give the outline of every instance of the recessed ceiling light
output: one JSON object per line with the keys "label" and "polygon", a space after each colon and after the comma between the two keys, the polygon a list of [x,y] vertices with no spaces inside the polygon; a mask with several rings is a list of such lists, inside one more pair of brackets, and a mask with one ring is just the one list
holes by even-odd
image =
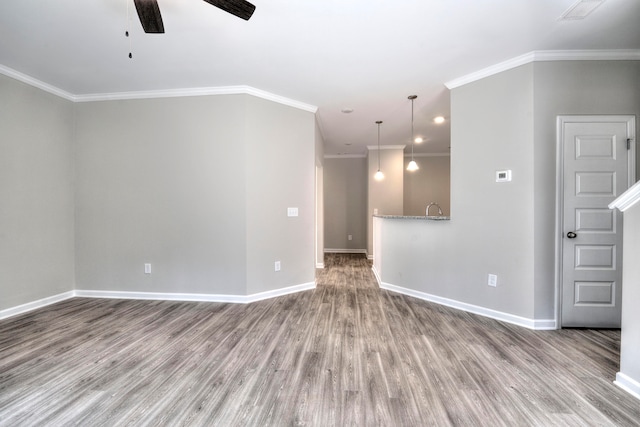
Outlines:
{"label": "recessed ceiling light", "polygon": [[599,6],[605,1],[603,0],[579,0],[566,11],[561,15],[560,20],[578,20],[583,19],[596,9]]}
{"label": "recessed ceiling light", "polygon": [[442,116],[437,116],[439,117],[435,117],[433,121],[437,124],[441,124],[445,122],[445,118]]}
{"label": "recessed ceiling light", "polygon": [[346,146],[350,146],[353,144],[351,143],[345,143]]}
{"label": "recessed ceiling light", "polygon": [[424,141],[422,137],[416,137],[414,141],[416,142],[414,143],[422,143]]}
{"label": "recessed ceiling light", "polygon": [[342,113],[349,114],[353,112],[355,110],[352,108],[345,108],[347,107],[341,109],[341,111]]}

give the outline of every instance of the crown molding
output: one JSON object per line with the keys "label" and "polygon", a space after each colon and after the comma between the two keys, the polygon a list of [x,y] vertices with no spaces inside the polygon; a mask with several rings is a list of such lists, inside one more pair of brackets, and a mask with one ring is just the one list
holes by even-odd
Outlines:
{"label": "crown molding", "polygon": [[0,73],[6,76],[14,79],[26,84],[70,101],[74,101],[74,95],[61,89],[25,74],[2,65],[0,65]]}
{"label": "crown molding", "polygon": [[[379,150],[386,150],[399,149],[403,150],[407,146],[405,145],[381,145]],[[378,150],[378,146],[376,145],[374,146],[367,146],[367,149],[372,151],[376,151]]]}
{"label": "crown molding", "polygon": [[76,95],[0,64],[0,73],[6,76],[73,102],[87,102],[121,100],[147,99],[179,97],[226,95],[246,94],[313,113],[317,113],[318,107],[245,85],[221,87],[212,87],[192,88],[161,90],[103,93]]}
{"label": "crown molding", "polygon": [[149,99],[179,97],[206,96],[247,94],[292,107],[313,113],[317,112],[318,107],[274,94],[245,85],[240,85],[236,86],[216,87],[189,88],[145,91],[139,91],[78,95],[74,96],[74,102],[88,102],[118,100]]}
{"label": "crown molding", "polygon": [[[423,157],[450,157],[450,153],[414,153],[413,156],[418,158]],[[405,153],[404,156],[406,158],[410,158],[412,157],[411,153]]]}
{"label": "crown molding", "polygon": [[445,83],[445,86],[450,90],[517,67],[534,62],[557,61],[586,61],[603,60],[607,61],[620,60],[640,60],[640,50],[636,49],[627,49],[625,50],[585,50],[533,51],[463,76]]}
{"label": "crown molding", "polygon": [[357,158],[366,158],[366,154],[339,154],[337,155],[324,155],[324,159],[338,159]]}

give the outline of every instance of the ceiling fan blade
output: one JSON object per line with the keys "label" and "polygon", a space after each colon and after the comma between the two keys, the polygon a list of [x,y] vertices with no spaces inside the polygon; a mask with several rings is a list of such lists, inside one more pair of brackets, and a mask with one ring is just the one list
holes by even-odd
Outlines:
{"label": "ceiling fan blade", "polygon": [[157,0],[134,0],[135,6],[141,23],[145,33],[164,33],[164,27],[160,11]]}
{"label": "ceiling fan blade", "polygon": [[245,20],[249,20],[251,17],[256,7],[252,4],[245,0],[204,0],[204,1],[238,17]]}

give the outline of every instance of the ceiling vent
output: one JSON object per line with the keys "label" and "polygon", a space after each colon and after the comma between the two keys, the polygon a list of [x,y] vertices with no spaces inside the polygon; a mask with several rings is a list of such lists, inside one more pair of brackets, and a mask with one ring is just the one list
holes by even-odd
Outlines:
{"label": "ceiling vent", "polygon": [[580,20],[585,18],[599,6],[605,1],[603,0],[580,0],[574,4],[566,11],[561,15],[560,20]]}

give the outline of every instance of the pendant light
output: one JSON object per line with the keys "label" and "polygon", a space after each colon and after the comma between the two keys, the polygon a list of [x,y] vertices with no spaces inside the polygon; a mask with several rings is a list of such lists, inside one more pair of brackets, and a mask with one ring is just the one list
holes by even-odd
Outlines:
{"label": "pendant light", "polygon": [[384,175],[380,168],[380,125],[384,122],[380,121],[376,121],[376,123],[378,127],[378,149],[377,153],[378,157],[378,169],[374,176],[374,180],[380,181],[384,179]]}
{"label": "pendant light", "polygon": [[415,142],[414,135],[414,101],[417,97],[417,95],[411,95],[407,98],[411,100],[411,160],[407,166],[407,170],[412,172],[418,170],[419,168],[417,164],[414,159],[414,140]]}

